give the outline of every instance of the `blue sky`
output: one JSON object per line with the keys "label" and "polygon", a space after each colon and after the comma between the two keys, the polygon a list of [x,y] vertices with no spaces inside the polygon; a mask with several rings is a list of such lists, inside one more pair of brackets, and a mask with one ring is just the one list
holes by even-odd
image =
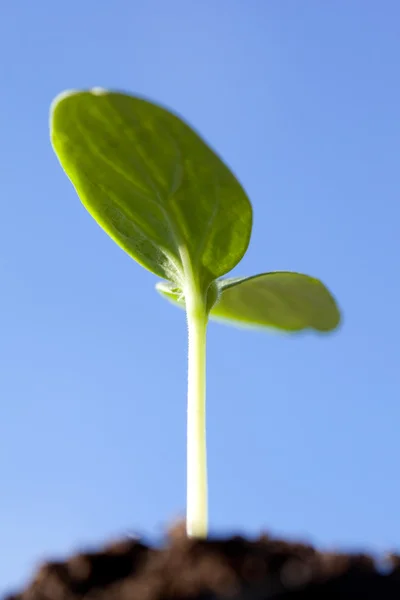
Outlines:
{"label": "blue sky", "polygon": [[309,335],[292,338],[241,331],[214,324],[210,327],[208,358],[208,431],[211,525],[215,532],[245,532],[254,535],[262,529],[332,547],[382,549],[400,546],[399,498],[400,416],[399,229],[400,87],[398,75],[400,6],[397,1],[352,0],[286,2],[259,0],[108,2],[81,1],[29,3],[17,0],[4,7],[0,28],[2,91],[0,98],[0,185],[2,214],[0,244],[0,541],[4,550],[0,564],[0,590],[23,583],[41,558],[58,556],[130,531],[158,537],[169,520],[185,512],[185,439],[186,335],[184,316],[152,291],[157,279],[137,265],[106,236],[84,210],[53,155],[48,138],[48,108],[54,96],[65,89],[98,86],[128,90],[167,105],[187,119],[225,159],[243,183],[254,205],[255,222],[250,250],[234,273],[242,275],[268,270],[298,270],[321,278],[334,292],[345,314],[342,331],[325,339]]}

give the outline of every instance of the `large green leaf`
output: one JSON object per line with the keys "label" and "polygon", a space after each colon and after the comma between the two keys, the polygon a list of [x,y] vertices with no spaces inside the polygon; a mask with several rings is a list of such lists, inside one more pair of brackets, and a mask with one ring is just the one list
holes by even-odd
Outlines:
{"label": "large green leaf", "polygon": [[120,93],[94,90],[67,93],[60,96],[53,103],[51,114],[51,137],[53,146],[63,168],[73,184],[82,202],[97,222],[125,251],[146,268],[163,278],[182,284],[188,264],[204,289],[216,278],[228,272],[240,261],[248,246],[252,224],[252,212],[251,205],[241,185],[223,162],[197,134],[181,119],[167,110],[145,100]]}
{"label": "large green leaf", "polygon": [[[333,297],[325,286],[319,280],[303,274],[290,272],[272,272],[244,278],[236,278],[221,280],[215,283],[219,289],[219,297],[211,310],[210,317],[215,319],[229,322],[233,324],[245,326],[274,328],[291,332],[295,332],[307,329],[312,329],[322,332],[327,332],[336,328],[340,321],[340,312]],[[163,296],[174,303],[184,307],[184,299],[180,291],[176,286],[160,283],[156,287]]]}

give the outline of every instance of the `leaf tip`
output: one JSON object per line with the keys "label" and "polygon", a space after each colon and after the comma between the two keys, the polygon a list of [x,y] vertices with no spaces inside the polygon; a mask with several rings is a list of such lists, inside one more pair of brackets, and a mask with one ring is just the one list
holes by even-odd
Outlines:
{"label": "leaf tip", "polygon": [[101,87],[94,87],[89,91],[94,95],[98,95],[96,96],[105,95],[109,93],[109,90],[106,89]]}
{"label": "leaf tip", "polygon": [[73,95],[80,93],[80,90],[72,89],[68,90],[65,90],[57,95],[53,100],[51,104],[50,112],[52,113],[58,104],[59,104],[65,99]]}
{"label": "leaf tip", "polygon": [[79,94],[81,91],[73,89],[71,90],[66,90],[58,94],[53,100],[50,105],[49,118],[50,129],[52,132],[55,119],[55,113],[64,100],[68,99],[72,96]]}

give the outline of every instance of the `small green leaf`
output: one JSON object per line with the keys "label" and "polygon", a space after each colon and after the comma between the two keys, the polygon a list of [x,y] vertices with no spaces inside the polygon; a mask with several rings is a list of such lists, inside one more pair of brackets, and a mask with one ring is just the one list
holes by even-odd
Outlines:
{"label": "small green leaf", "polygon": [[245,278],[226,279],[219,282],[220,292],[219,300],[212,310],[212,315],[217,318],[236,322],[243,325],[271,327],[293,332],[308,329],[312,329],[323,332],[327,332],[336,328],[341,320],[339,310],[334,299],[328,290],[319,280],[303,274],[290,272],[272,272]]}
{"label": "small green leaf", "polygon": [[182,285],[186,276],[187,262],[203,290],[216,278],[228,272],[240,261],[248,246],[252,224],[252,208],[243,188],[225,164],[187,124],[177,116],[165,109],[142,99],[119,93],[92,90],[60,95],[53,104],[51,115],[51,137],[53,146],[63,168],[73,184],[83,204],[102,228],[135,260],[160,277]]}
{"label": "small green leaf", "polygon": [[[303,274],[290,272],[272,272],[244,278],[234,278],[216,281],[219,291],[218,300],[211,309],[210,318],[230,322],[235,325],[274,328],[290,332],[295,332],[307,329],[312,329],[322,332],[328,332],[333,330],[340,324],[340,312],[333,297],[325,286],[319,280]],[[184,299],[180,289],[160,282],[156,287],[159,292],[170,301],[184,307]]]}

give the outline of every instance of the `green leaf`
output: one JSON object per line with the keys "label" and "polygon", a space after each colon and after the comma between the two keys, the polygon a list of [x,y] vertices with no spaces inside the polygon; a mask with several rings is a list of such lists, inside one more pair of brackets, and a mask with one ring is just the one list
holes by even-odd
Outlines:
{"label": "green leaf", "polygon": [[[340,324],[340,313],[334,298],[328,290],[319,280],[303,274],[290,272],[272,272],[249,277],[220,280],[216,283],[219,289],[219,296],[217,301],[211,309],[210,318],[230,322],[235,325],[274,328],[290,332],[295,332],[307,329],[312,329],[322,332],[328,332],[333,330]],[[159,292],[170,301],[184,307],[184,299],[179,288],[160,283],[156,287]]]}
{"label": "green leaf", "polygon": [[102,228],[134,259],[156,275],[182,285],[189,267],[203,290],[216,278],[228,272],[240,261],[248,246],[252,224],[252,208],[243,188],[228,168],[206,143],[178,116],[159,106],[142,99],[119,93],[97,90],[66,93],[55,99],[51,112],[51,140],[59,161],[73,184],[83,204]]}

